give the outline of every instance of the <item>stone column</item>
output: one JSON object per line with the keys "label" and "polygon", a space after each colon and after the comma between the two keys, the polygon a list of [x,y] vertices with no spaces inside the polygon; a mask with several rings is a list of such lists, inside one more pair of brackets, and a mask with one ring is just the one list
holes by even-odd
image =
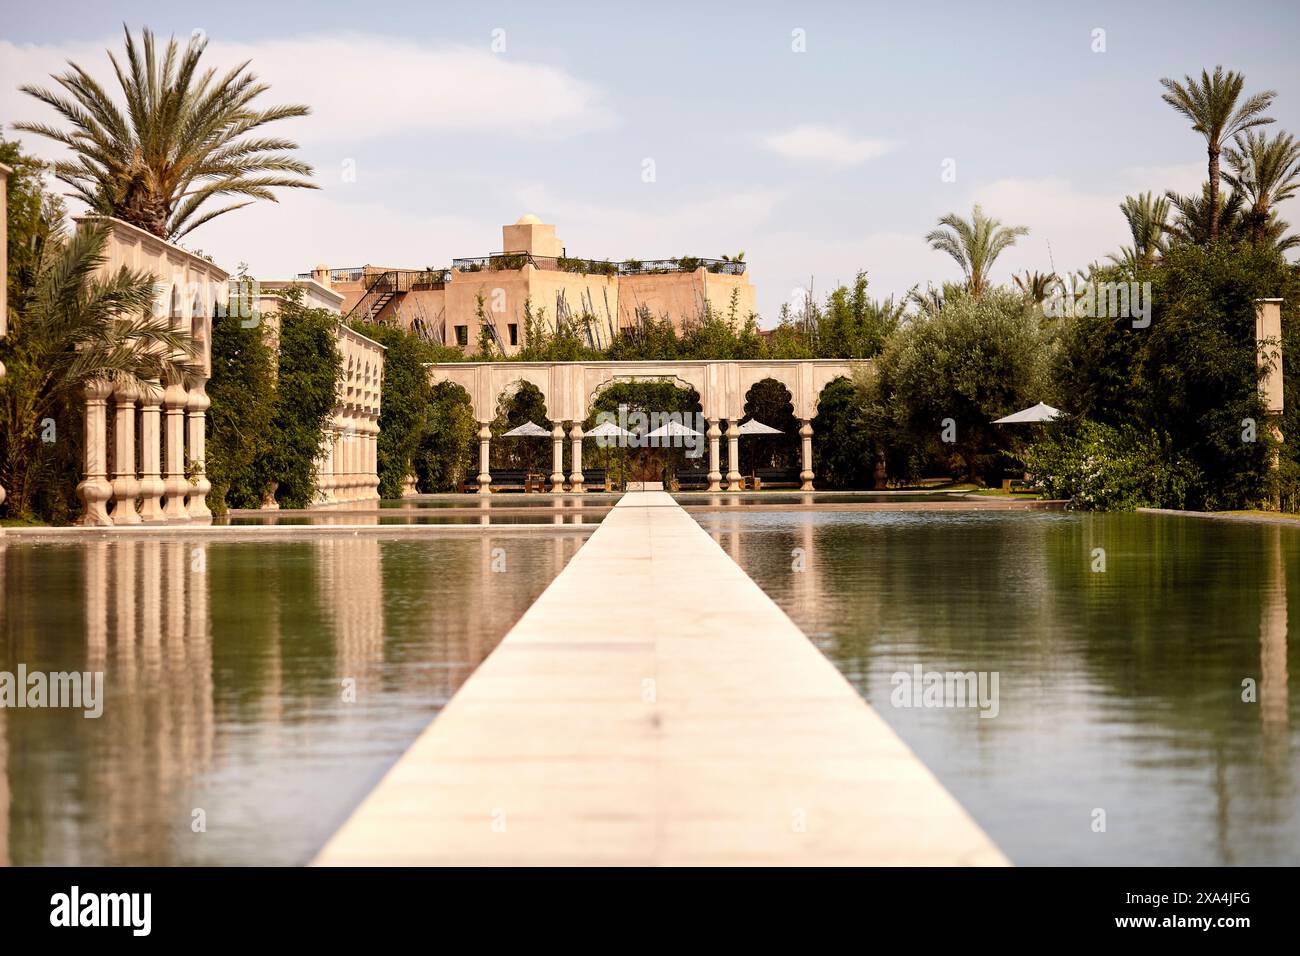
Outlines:
{"label": "stone column", "polygon": [[189,520],[185,499],[189,489],[185,474],[185,428],[184,424],[187,395],[183,385],[176,383],[167,386],[163,394],[165,442],[165,460],[164,499],[162,514],[166,520],[174,521]]}
{"label": "stone column", "polygon": [[800,419],[799,434],[801,438],[801,463],[802,469],[800,475],[802,491],[813,491],[813,461],[812,442],[813,430],[809,419]]}
{"label": "stone column", "polygon": [[552,471],[550,475],[551,489],[552,493],[562,493],[564,489],[563,454],[564,428],[561,423],[557,422],[552,427]]}
{"label": "stone column", "polygon": [[717,492],[721,490],[720,484],[722,476],[720,470],[720,442],[721,432],[717,418],[708,420],[706,432],[708,440],[709,456],[708,491]]}
{"label": "stone column", "polygon": [[582,450],[583,430],[580,423],[575,421],[570,431],[571,447],[571,461],[570,492],[580,493],[584,492],[584,476],[582,472]]}
{"label": "stone column", "polygon": [[[1276,443],[1282,443],[1281,420],[1284,411],[1283,388],[1283,357],[1281,343],[1281,307],[1283,300],[1279,298],[1255,299],[1256,315],[1256,331],[1257,365],[1263,373],[1260,379],[1259,391],[1268,415],[1267,427]],[[1272,459],[1272,467],[1277,468],[1278,457],[1275,449]]]}
{"label": "stone column", "polygon": [[479,458],[478,493],[482,495],[491,494],[490,484],[491,480],[490,469],[490,446],[491,430],[488,422],[482,420],[479,431]]}
{"label": "stone column", "polygon": [[162,477],[162,423],[161,412],[162,390],[159,382],[147,383],[141,394],[140,439],[140,471],[141,519],[145,522],[160,522],[165,520],[162,499],[166,487]]}
{"label": "stone column", "polygon": [[739,425],[736,420],[728,419],[726,432],[728,443],[728,455],[727,490],[733,492],[742,490],[743,486],[742,477],[739,471]]}
{"label": "stone column", "polygon": [[115,413],[114,430],[115,434],[112,497],[114,504],[112,523],[120,526],[140,524],[141,519],[135,508],[135,502],[140,492],[140,483],[137,477],[135,415],[139,390],[130,384],[116,388],[113,394]]}
{"label": "stone column", "polygon": [[77,487],[77,493],[84,503],[84,512],[77,523],[86,526],[109,526],[113,523],[105,505],[114,491],[107,477],[107,463],[106,402],[112,391],[112,383],[102,380],[92,380],[85,384],[84,452],[84,477]]}
{"label": "stone column", "polygon": [[211,403],[205,392],[206,379],[193,383],[188,392],[187,408],[188,424],[188,461],[192,474],[188,513],[191,519],[211,520],[211,512],[206,503],[206,495],[212,487],[205,473],[205,413]]}

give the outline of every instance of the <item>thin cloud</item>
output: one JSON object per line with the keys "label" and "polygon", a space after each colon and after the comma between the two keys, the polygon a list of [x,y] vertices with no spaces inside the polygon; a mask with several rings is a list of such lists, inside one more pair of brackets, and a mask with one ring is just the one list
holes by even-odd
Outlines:
{"label": "thin cloud", "polygon": [[[473,132],[510,138],[563,137],[616,124],[617,119],[600,90],[563,69],[463,45],[436,45],[364,34],[271,38],[250,43],[228,42],[213,34],[203,60],[222,70],[251,59],[250,68],[272,88],[263,97],[265,104],[300,102],[312,105],[311,116],[286,122],[274,131],[309,143],[355,143],[407,135],[413,132]],[[120,35],[93,42],[21,44],[0,40],[0,116],[9,123],[20,119],[62,122],[51,110],[17,90],[24,83],[54,88],[52,74],[63,72],[71,59],[102,81],[111,94],[116,85],[106,50],[121,51]],[[62,155],[61,148],[27,137],[24,144],[47,159]]]}
{"label": "thin cloud", "polygon": [[769,150],[791,160],[802,162],[813,162],[845,167],[857,165],[885,154],[897,145],[889,140],[857,137],[837,128],[815,124],[804,124],[763,138],[762,143]]}

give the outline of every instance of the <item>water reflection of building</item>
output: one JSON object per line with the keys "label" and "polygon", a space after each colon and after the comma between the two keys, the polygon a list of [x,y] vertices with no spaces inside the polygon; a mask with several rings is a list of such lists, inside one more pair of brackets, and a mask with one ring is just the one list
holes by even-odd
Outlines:
{"label": "water reflection of building", "polygon": [[1268,541],[1265,579],[1260,618],[1260,649],[1261,667],[1259,702],[1265,759],[1272,764],[1284,766],[1289,752],[1289,705],[1287,633],[1288,623],[1287,588],[1287,571],[1282,542],[1283,529],[1277,526],[1264,529]]}
{"label": "water reflection of building", "polygon": [[[214,748],[211,641],[206,544],[190,541],[118,540],[90,542],[83,550],[85,566],[85,608],[86,670],[104,670],[107,705],[95,734],[98,745],[89,760],[92,768],[85,798],[96,803],[95,815],[102,821],[102,851],[106,860],[156,860],[190,822],[187,794],[194,778],[211,764]],[[159,813],[159,807],[175,808],[175,817]]]}

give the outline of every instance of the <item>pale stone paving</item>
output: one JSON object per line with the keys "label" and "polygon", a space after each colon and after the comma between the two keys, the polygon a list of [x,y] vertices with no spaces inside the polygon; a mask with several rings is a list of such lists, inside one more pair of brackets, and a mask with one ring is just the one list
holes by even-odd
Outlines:
{"label": "pale stone paving", "polygon": [[567,566],[319,854],[316,864],[759,864],[1006,865],[1005,857],[946,790],[792,622],[667,493],[627,494]]}

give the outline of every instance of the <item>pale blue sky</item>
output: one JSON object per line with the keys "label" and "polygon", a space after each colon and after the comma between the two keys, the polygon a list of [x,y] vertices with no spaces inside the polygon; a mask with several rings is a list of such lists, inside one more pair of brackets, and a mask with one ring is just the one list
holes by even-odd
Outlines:
{"label": "pale blue sky", "polygon": [[[265,279],[307,270],[315,263],[423,266],[498,250],[501,225],[529,211],[554,224],[571,254],[619,259],[746,252],[765,324],[811,277],[819,293],[864,267],[878,296],[956,277],[956,266],[923,243],[937,216],[979,200],[994,216],[1031,227],[1031,235],[998,263],[1000,281],[1019,269],[1077,268],[1115,249],[1127,236],[1116,203],[1140,189],[1195,188],[1203,178],[1204,144],[1160,98],[1159,78],[1221,64],[1245,72],[1249,90],[1276,89],[1278,126],[1300,133],[1300,93],[1294,56],[1300,13],[1296,3],[1025,4],[628,4],[84,3],[5,3],[0,22],[0,122],[42,118],[47,111],[14,91],[19,82],[42,82],[68,55],[107,80],[106,44],[119,49],[121,22],[185,36],[201,28],[213,41],[208,56],[219,67],[246,56],[273,88],[265,102],[307,101],[315,116],[280,126],[299,140],[323,190],[222,217],[186,240],[230,267],[243,260]],[[956,160],[956,182],[941,181],[944,159]],[[1092,52],[1095,28],[1105,29],[1105,53]],[[794,30],[804,30],[806,53],[791,50]],[[642,181],[646,159],[654,161],[654,182]],[[504,31],[504,52],[491,49],[497,31]],[[1283,213],[1300,224],[1300,206]]]}

